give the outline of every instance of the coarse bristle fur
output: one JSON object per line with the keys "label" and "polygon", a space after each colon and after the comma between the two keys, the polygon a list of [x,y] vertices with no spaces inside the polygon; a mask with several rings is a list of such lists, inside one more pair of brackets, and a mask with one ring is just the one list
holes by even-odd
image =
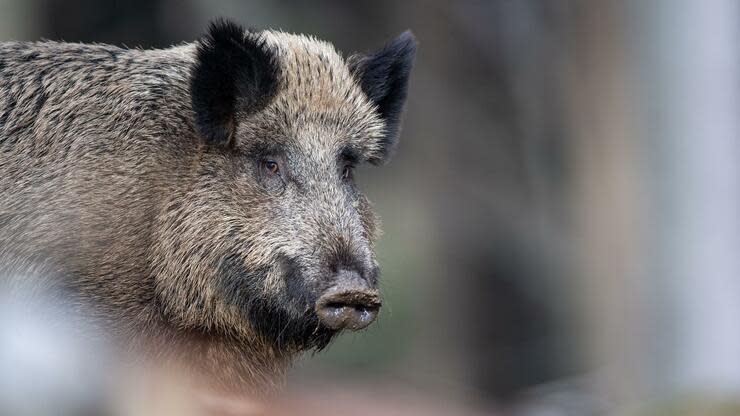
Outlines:
{"label": "coarse bristle fur", "polygon": [[92,318],[126,346],[141,345],[152,355],[187,360],[225,389],[265,392],[279,385],[287,365],[298,352],[325,347],[338,331],[323,325],[314,311],[318,296],[334,284],[334,277],[349,270],[373,288],[377,287],[379,271],[373,248],[377,233],[377,218],[352,179],[352,168],[361,162],[380,163],[388,158],[396,142],[416,42],[408,32],[375,53],[344,58],[329,44],[309,37],[274,31],[248,31],[233,23],[219,19],[198,42],[160,50],[124,49],[112,46],[48,42],[0,42],[0,276],[34,276],[36,284],[59,289],[71,303],[86,305]]}

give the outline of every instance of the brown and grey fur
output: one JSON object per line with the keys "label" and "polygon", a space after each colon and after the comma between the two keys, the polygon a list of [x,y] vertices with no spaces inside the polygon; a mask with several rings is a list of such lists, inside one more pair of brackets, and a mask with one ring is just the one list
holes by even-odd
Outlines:
{"label": "brown and grey fur", "polygon": [[[198,42],[160,50],[122,49],[114,46],[61,43],[0,43],[0,275],[5,276],[40,276],[72,302],[83,305],[108,332],[129,344],[154,346],[155,352],[181,351],[226,388],[266,391],[279,384],[286,366],[299,351],[326,346],[335,332],[319,325],[312,309],[317,294],[331,284],[331,274],[350,266],[375,286],[379,269],[373,251],[377,221],[368,202],[344,175],[342,163],[382,163],[392,151],[415,43],[408,33],[379,59],[359,54],[346,60],[328,44],[309,37],[271,31],[249,32],[223,21],[212,26],[210,34]],[[258,96],[236,95],[232,114],[212,130],[209,117],[202,118],[193,96],[200,62],[219,37],[237,36],[262,63],[268,85],[249,79],[241,88],[264,90]],[[279,160],[283,177],[264,177],[261,160],[266,155]],[[396,87],[395,107],[384,112],[382,100]]]}

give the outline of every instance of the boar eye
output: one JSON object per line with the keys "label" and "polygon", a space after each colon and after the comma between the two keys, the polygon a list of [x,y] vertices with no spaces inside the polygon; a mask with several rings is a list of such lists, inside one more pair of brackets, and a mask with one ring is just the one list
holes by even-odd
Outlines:
{"label": "boar eye", "polygon": [[342,179],[344,180],[348,180],[352,178],[353,174],[354,166],[349,164],[348,164],[343,167],[342,174]]}
{"label": "boar eye", "polygon": [[258,179],[268,192],[274,195],[280,194],[284,191],[286,184],[283,171],[282,170],[286,165],[280,162],[282,159],[278,157],[267,157],[259,159],[258,175]]}
{"label": "boar eye", "polygon": [[355,166],[359,159],[357,151],[350,148],[344,148],[341,153],[339,160],[339,164],[342,168],[341,172],[341,176],[342,180],[347,181],[352,180]]}
{"label": "boar eye", "polygon": [[266,160],[264,161],[263,162],[263,168],[269,173],[274,175],[279,173],[280,170],[277,162],[272,160]]}

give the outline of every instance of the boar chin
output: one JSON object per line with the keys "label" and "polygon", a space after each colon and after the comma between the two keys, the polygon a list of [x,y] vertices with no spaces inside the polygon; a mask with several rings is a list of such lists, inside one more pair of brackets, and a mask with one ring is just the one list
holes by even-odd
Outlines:
{"label": "boar chin", "polygon": [[297,316],[292,314],[281,307],[273,306],[281,300],[258,299],[254,302],[249,312],[249,321],[257,333],[279,349],[284,349],[300,351],[313,349],[320,350],[326,347],[331,341],[338,331],[322,325],[313,311]]}
{"label": "boar chin", "polygon": [[317,297],[308,285],[295,260],[282,256],[275,263],[281,271],[281,279],[287,283],[283,290],[268,293],[262,288],[273,269],[268,267],[250,269],[240,255],[234,254],[225,257],[221,263],[218,274],[223,292],[231,304],[235,305],[259,337],[279,349],[299,350],[322,349],[328,345],[337,331],[321,324],[314,310]]}

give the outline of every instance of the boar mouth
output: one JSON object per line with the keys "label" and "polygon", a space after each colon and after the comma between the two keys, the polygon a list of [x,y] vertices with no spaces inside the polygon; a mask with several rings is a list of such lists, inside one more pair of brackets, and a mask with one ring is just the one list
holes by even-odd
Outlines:
{"label": "boar mouth", "polygon": [[368,280],[362,277],[358,272],[350,270],[339,270],[333,279],[334,285],[325,291],[316,302],[315,311],[321,324],[331,329],[340,330],[344,329],[355,330],[363,329],[370,325],[377,317],[381,304],[380,295],[378,289],[369,284]]}
{"label": "boar mouth", "polygon": [[319,298],[315,309],[320,322],[329,328],[338,330],[345,329],[349,329],[354,331],[366,328],[375,320],[378,314],[381,304],[380,298],[377,290],[368,290],[362,291],[347,289],[340,286],[332,288]]}

